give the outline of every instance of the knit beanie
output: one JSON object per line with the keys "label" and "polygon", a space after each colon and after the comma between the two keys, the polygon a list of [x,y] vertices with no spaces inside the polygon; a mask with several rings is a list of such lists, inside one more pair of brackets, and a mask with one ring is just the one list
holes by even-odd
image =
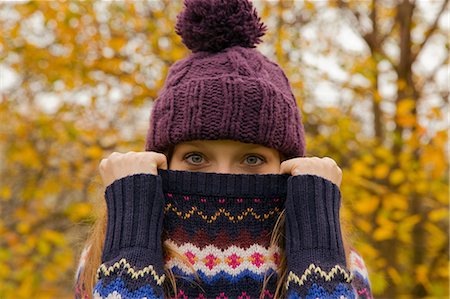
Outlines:
{"label": "knit beanie", "polygon": [[302,118],[288,80],[282,69],[258,51],[256,47],[267,29],[258,16],[256,10],[248,0],[184,0],[184,10],[178,14],[175,29],[176,33],[181,36],[183,43],[192,51],[187,57],[174,63],[169,69],[165,82],[153,106],[145,146],[146,151],[164,152],[171,146],[184,141],[229,139],[242,142],[259,144],[276,149],[287,158],[303,157],[305,153],[305,142]]}

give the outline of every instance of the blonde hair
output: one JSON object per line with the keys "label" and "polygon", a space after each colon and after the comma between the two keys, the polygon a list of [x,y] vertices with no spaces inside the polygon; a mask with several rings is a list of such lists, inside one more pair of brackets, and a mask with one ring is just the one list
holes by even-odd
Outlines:
{"label": "blonde hair", "polygon": [[[97,207],[98,211],[97,219],[90,232],[85,245],[90,247],[87,253],[84,266],[81,270],[77,284],[82,293],[83,299],[92,297],[92,292],[96,282],[96,275],[98,267],[101,265],[101,257],[104,245],[107,222],[107,209],[105,201],[102,199]],[[285,298],[285,291],[284,282],[287,275],[287,263],[285,253],[285,238],[284,234],[285,228],[285,210],[283,209],[278,217],[271,235],[270,248],[277,245],[280,249],[280,263],[277,272],[278,279],[274,298]],[[162,245],[164,256],[168,256],[178,259],[189,267],[198,280],[200,280],[194,268],[185,255],[181,254],[164,242]],[[171,269],[165,269],[166,278],[164,285],[164,294],[177,293],[176,276]],[[345,221],[341,221],[341,227],[343,242],[347,264],[349,260],[350,247],[349,242],[350,237],[348,227]],[[264,292],[273,273],[264,277],[263,286],[260,294],[260,298],[264,298]],[[170,159],[173,149],[169,149],[169,151],[166,155]]]}

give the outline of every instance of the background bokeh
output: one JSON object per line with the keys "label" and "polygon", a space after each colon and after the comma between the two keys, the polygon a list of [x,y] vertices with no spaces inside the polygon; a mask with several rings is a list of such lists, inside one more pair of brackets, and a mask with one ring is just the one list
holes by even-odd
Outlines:
{"label": "background bokeh", "polygon": [[[258,49],[270,58],[278,62],[287,73],[302,112],[307,136],[307,156],[331,156],[343,170],[343,216],[352,233],[353,244],[366,260],[375,298],[449,298],[449,186],[448,162],[449,34],[450,20],[448,0],[403,0],[253,1],[259,13],[269,29]],[[109,1],[29,1],[0,2],[0,298],[70,298],[77,262],[87,233],[95,218],[95,203],[103,199],[103,188],[97,165],[113,151],[143,151],[151,105],[163,83],[169,66],[189,53],[173,30],[182,1]]]}

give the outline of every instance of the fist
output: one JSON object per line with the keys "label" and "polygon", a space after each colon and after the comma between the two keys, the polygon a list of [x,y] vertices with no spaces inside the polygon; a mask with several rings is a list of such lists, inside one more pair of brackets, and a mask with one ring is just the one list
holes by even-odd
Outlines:
{"label": "fist", "polygon": [[157,175],[157,168],[167,169],[167,159],[165,155],[161,153],[149,151],[143,152],[134,152],[132,151],[127,153],[122,153],[114,152],[109,155],[108,158],[102,159],[99,165],[99,171],[101,175],[104,186],[107,187],[116,180],[133,174],[144,173]]}
{"label": "fist", "polygon": [[315,157],[299,157],[283,161],[280,166],[280,173],[283,174],[287,173],[293,175],[293,176],[303,174],[311,174],[319,176],[329,180],[335,184],[336,184],[339,188],[342,180],[342,170],[339,168],[334,160],[328,157],[321,158]]}

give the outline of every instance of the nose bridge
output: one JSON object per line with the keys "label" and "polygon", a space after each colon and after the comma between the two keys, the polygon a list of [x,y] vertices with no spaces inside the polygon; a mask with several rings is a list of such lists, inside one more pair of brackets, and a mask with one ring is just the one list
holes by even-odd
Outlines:
{"label": "nose bridge", "polygon": [[217,168],[215,171],[219,173],[234,173],[232,162],[232,161],[222,156],[222,158],[217,160]]}
{"label": "nose bridge", "polygon": [[218,164],[216,171],[218,173],[232,173],[232,169],[230,165],[226,163],[222,163]]}

